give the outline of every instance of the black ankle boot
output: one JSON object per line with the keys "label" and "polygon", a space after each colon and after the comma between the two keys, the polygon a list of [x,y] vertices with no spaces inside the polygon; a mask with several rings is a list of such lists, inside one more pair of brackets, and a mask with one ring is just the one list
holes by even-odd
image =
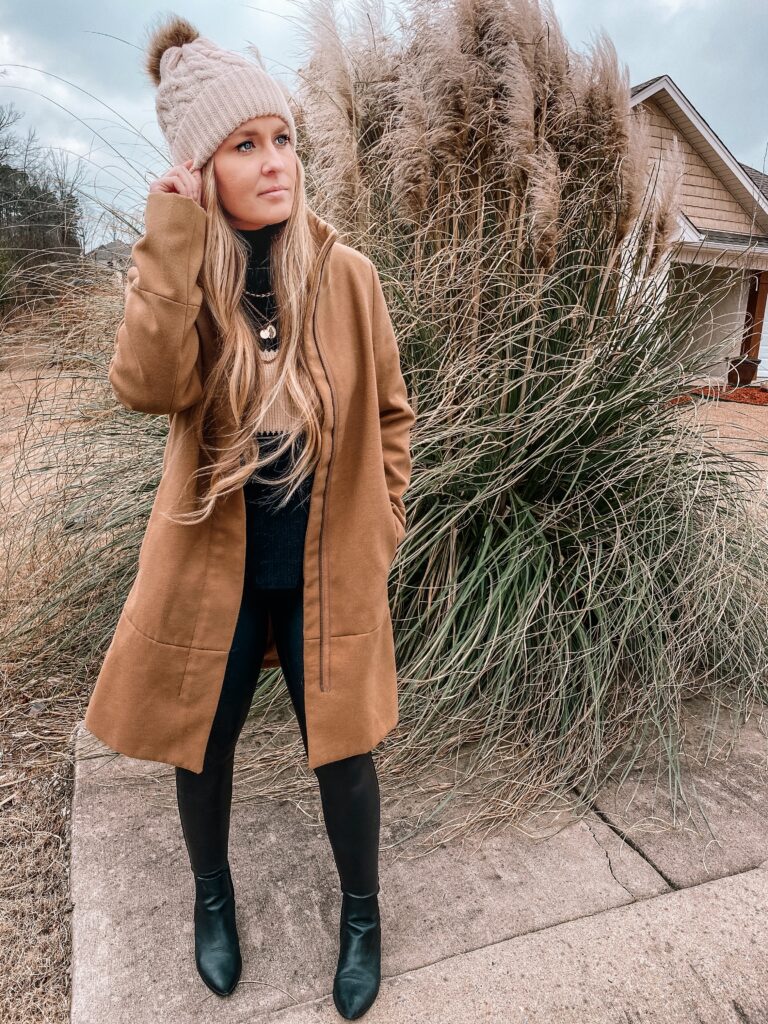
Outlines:
{"label": "black ankle boot", "polygon": [[229,995],[238,983],[242,968],[242,961],[236,924],[234,891],[230,870],[228,866],[213,873],[194,876],[196,892],[194,911],[195,943],[195,958],[198,971],[206,985],[218,995]]}
{"label": "black ankle boot", "polygon": [[378,890],[368,896],[356,896],[342,890],[342,902],[340,924],[340,949],[333,989],[334,1002],[340,1014],[347,1019],[355,1019],[365,1013],[374,1001],[379,989],[381,973],[381,928],[377,894]]}

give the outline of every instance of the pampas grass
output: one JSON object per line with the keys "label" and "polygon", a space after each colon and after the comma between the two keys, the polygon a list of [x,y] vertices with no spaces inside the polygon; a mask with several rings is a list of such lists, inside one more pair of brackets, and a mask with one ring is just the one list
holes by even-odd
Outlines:
{"label": "pampas grass", "polygon": [[[678,727],[682,699],[703,691],[745,713],[766,695],[766,531],[744,497],[756,472],[746,460],[724,455],[697,422],[688,391],[716,357],[691,341],[712,300],[699,296],[713,268],[703,263],[682,276],[672,269],[682,161],[677,144],[651,164],[648,115],[630,107],[629,78],[604,34],[582,55],[568,48],[550,3],[521,0],[418,3],[392,32],[382,6],[360,4],[341,39],[335,4],[323,1],[305,5],[306,39],[316,41],[299,98],[313,138],[309,168],[322,213],[379,266],[418,418],[413,435],[414,477],[406,499],[410,529],[393,568],[392,596],[401,684],[399,731],[379,761],[403,789],[432,789],[433,841],[518,822],[525,811],[566,801],[588,807],[611,771],[627,772],[638,757],[660,750],[674,790],[680,787]],[[445,821],[446,806],[462,793],[462,813]]]}

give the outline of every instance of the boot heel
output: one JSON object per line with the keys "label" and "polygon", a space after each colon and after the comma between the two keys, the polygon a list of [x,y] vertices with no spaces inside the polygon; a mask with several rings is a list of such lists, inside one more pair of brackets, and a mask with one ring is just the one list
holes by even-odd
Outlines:
{"label": "boot heel", "polygon": [[381,928],[377,894],[378,890],[364,897],[342,891],[342,903],[340,921],[340,945],[338,962],[333,987],[333,997],[336,1008],[345,1019],[355,1019],[363,1015],[375,1000],[380,986],[381,970]]}
{"label": "boot heel", "polygon": [[194,912],[195,944],[195,960],[198,972],[209,989],[221,996],[230,995],[239,981],[242,969],[242,960],[237,930],[234,891],[230,870],[228,866],[214,873],[194,876],[196,890]]}

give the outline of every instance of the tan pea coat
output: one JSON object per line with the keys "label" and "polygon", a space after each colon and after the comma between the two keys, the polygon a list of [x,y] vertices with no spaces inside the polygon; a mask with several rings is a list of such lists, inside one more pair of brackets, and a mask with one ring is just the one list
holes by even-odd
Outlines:
{"label": "tan pea coat", "polygon": [[[207,214],[193,199],[174,193],[149,193],[143,235],[135,244],[126,284],[124,317],[117,331],[108,377],[117,399],[128,409],[169,416],[170,423],[159,486],[140,550],[137,575],[123,607],[87,707],[85,727],[113,750],[136,758],[163,762],[200,772],[239,612],[245,567],[245,505],[242,489],[220,501],[211,517],[199,526],[175,525],[162,516],[165,509],[191,508],[186,477],[199,463],[199,446],[188,426],[216,351],[216,331],[198,282],[206,235]],[[304,338],[310,371],[317,384],[323,405],[322,448],[311,491],[304,555],[303,658],[309,768],[373,749],[398,723],[396,664],[387,585],[389,569],[407,527],[403,496],[411,478],[410,431],[415,416],[408,400],[396,341],[376,267],[364,254],[340,242],[333,227],[310,210],[310,228],[321,245],[313,270]],[[280,665],[270,624],[264,667]]]}

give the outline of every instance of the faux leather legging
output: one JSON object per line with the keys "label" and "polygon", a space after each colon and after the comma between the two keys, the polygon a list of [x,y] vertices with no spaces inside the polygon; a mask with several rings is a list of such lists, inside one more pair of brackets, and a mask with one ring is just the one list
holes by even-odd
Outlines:
{"label": "faux leather legging", "polygon": [[[235,749],[254,695],[266,646],[268,615],[272,618],[276,646],[306,752],[307,740],[304,706],[303,653],[303,586],[289,589],[249,589],[246,579],[240,611],[201,773],[176,767],[176,793],[183,834],[193,872],[198,875],[215,871],[227,865]],[[371,750],[316,767],[324,821],[343,890],[359,896],[379,892],[378,865],[380,817],[379,786]]]}

